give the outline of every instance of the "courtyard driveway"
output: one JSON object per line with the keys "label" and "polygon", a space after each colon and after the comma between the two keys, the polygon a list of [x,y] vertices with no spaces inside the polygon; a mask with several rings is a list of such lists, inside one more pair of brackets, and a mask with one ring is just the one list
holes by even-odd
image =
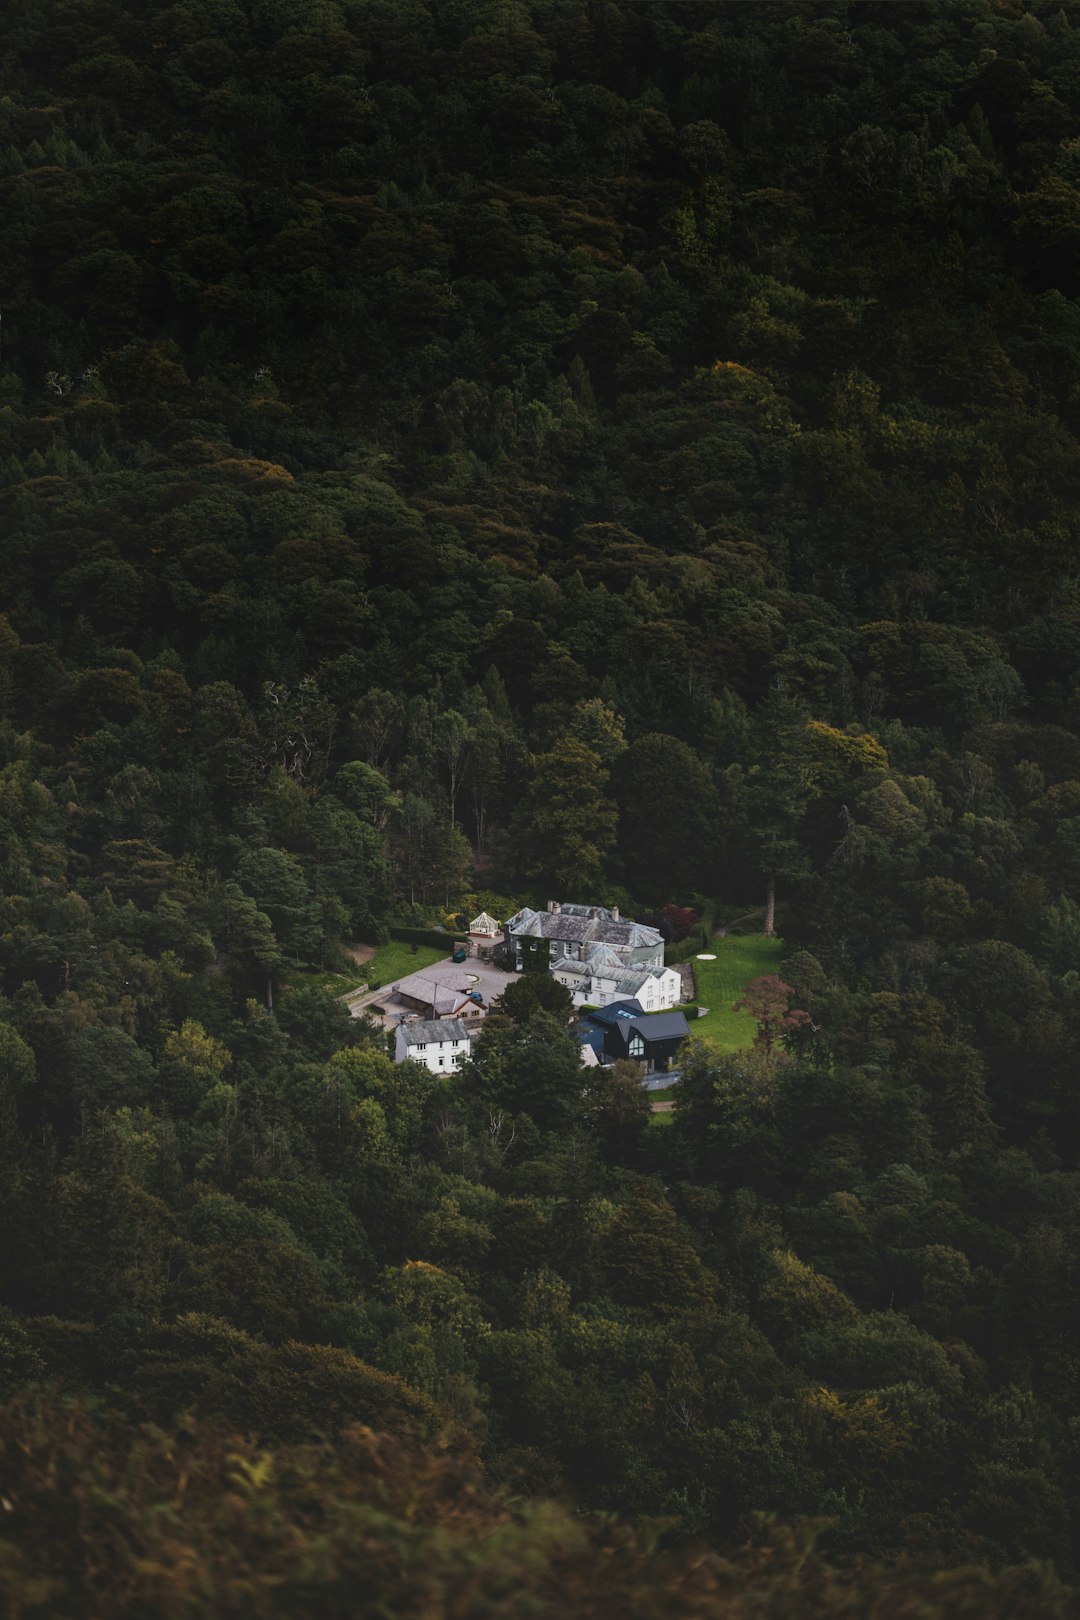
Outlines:
{"label": "courtyard driveway", "polygon": [[[456,987],[467,980],[467,988],[481,991],[486,1011],[492,1002],[518,974],[507,973],[487,962],[471,957],[463,963],[455,963],[449,956],[418,971],[415,977]],[[388,1029],[395,1028],[399,1021],[398,1014],[407,1011],[415,1013],[415,1009],[406,1007],[395,998],[392,985],[385,985],[380,990],[367,993],[350,1004],[350,1012],[354,1017],[367,1013]]]}

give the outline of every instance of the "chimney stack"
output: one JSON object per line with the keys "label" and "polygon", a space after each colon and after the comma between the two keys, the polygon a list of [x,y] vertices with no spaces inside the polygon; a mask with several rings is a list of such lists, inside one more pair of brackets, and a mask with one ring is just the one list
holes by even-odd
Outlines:
{"label": "chimney stack", "polygon": [[611,908],[611,916],[613,921],[619,921],[620,919],[619,909],[618,905],[613,905]]}

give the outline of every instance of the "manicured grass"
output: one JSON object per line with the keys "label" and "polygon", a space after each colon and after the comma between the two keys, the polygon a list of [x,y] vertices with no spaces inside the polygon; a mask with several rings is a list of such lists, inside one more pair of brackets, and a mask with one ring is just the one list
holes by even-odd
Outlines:
{"label": "manicured grass", "polygon": [[732,1011],[746,984],[759,977],[779,972],[786,951],[782,940],[756,935],[715,937],[707,948],[718,957],[713,963],[692,958],[698,1002],[710,1009],[707,1015],[690,1022],[691,1035],[704,1038],[724,1052],[736,1051],[752,1045],[756,1031],[755,1021],[748,1013]]}
{"label": "manicured grass", "polygon": [[448,936],[446,950],[441,950],[432,946],[410,944],[404,941],[392,940],[378,948],[370,962],[357,969],[356,983],[366,982],[384,987],[450,956],[453,948],[453,940]]}

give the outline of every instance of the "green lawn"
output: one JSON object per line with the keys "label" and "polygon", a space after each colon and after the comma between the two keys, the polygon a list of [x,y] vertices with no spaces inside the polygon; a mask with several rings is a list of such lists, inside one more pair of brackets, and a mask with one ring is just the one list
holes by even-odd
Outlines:
{"label": "green lawn", "polygon": [[315,969],[286,968],[284,981],[280,988],[284,992],[303,989],[321,989],[330,994],[339,996],[353,989],[361,980],[356,976]]}
{"label": "green lawn", "polygon": [[725,1053],[752,1046],[756,1031],[754,1020],[745,1012],[736,1013],[732,1009],[746,984],[761,976],[778,972],[786,950],[781,940],[757,935],[714,938],[708,948],[718,958],[714,963],[691,958],[699,1004],[710,1009],[707,1016],[690,1021],[690,1030],[695,1037],[704,1037]]}
{"label": "green lawn", "polygon": [[448,957],[452,950],[452,941],[449,936],[445,950],[423,945],[413,946],[407,942],[393,940],[378,948],[370,962],[355,968],[348,974],[312,969],[287,968],[282,990],[286,993],[291,990],[318,988],[336,996],[344,996],[364,983],[377,983],[381,988]]}
{"label": "green lawn", "polygon": [[357,969],[357,983],[364,981],[384,987],[450,956],[453,948],[453,940],[448,936],[445,950],[420,944],[415,946],[405,941],[392,940],[378,948],[370,962]]}

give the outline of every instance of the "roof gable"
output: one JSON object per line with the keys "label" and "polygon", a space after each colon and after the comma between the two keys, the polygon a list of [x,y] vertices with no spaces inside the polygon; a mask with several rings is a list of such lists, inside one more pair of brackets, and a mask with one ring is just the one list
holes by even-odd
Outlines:
{"label": "roof gable", "polygon": [[654,1014],[647,1014],[633,1019],[625,1026],[629,1037],[631,1032],[639,1033],[647,1043],[652,1042],[686,1038],[691,1034],[684,1013],[676,1011],[668,1011]]}

